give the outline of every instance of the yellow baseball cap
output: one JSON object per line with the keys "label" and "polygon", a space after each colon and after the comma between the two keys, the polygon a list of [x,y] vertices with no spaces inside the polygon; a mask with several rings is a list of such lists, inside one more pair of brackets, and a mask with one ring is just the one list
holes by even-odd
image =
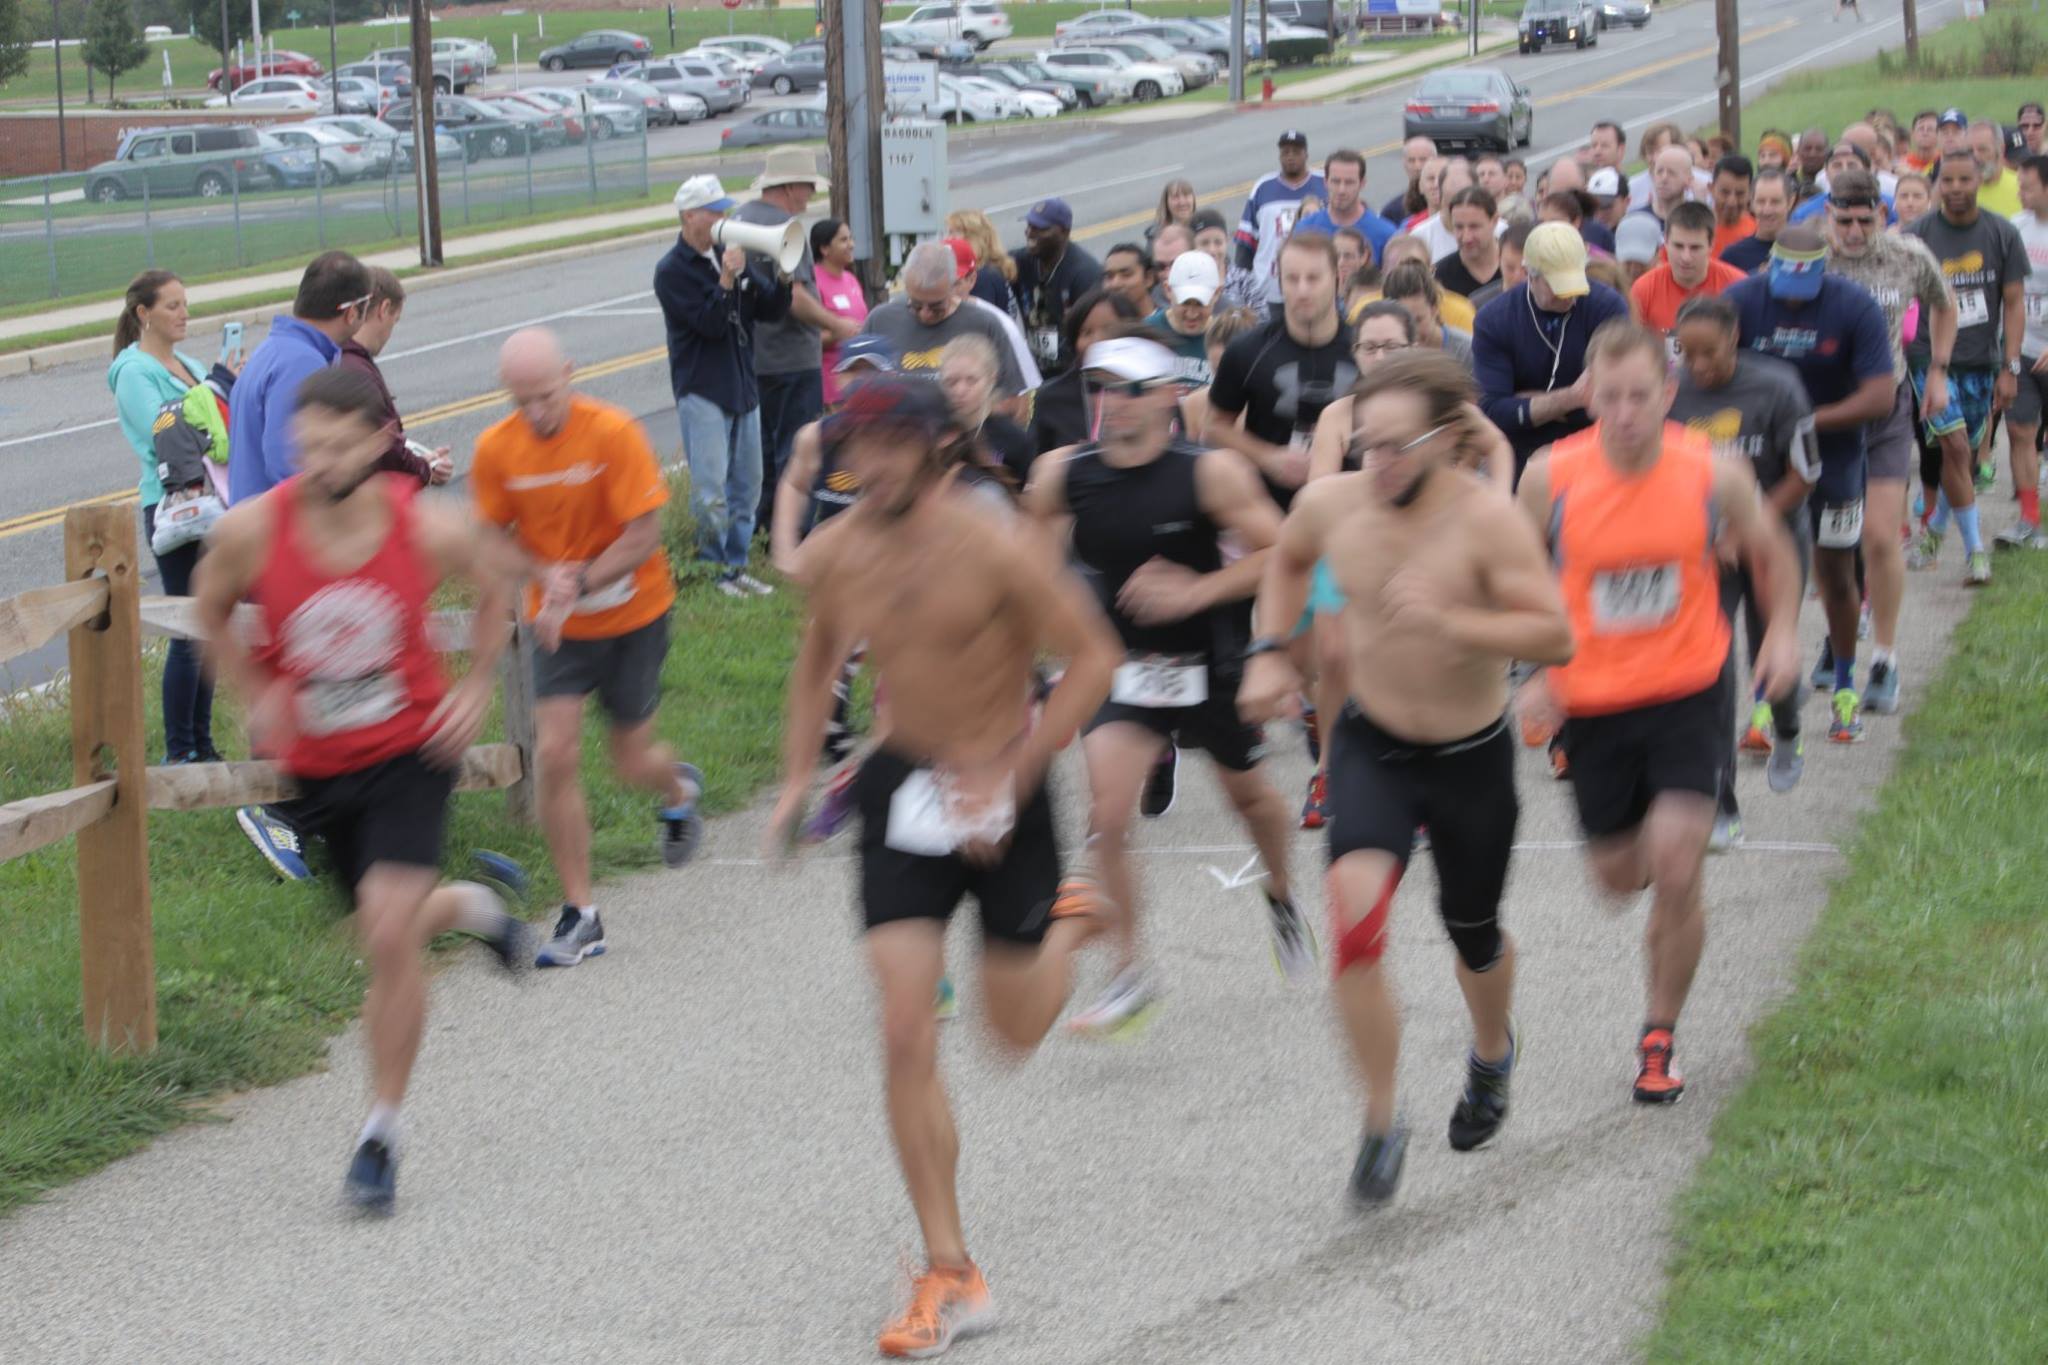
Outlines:
{"label": "yellow baseball cap", "polygon": [[1575,227],[1564,222],[1547,222],[1537,226],[1528,234],[1523,253],[1525,267],[1531,276],[1540,276],[1555,295],[1568,298],[1586,296],[1590,291],[1586,270],[1588,256],[1583,240]]}

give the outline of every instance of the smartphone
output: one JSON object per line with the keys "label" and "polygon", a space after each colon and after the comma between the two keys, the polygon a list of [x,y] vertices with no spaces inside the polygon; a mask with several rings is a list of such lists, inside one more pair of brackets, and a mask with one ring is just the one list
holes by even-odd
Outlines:
{"label": "smartphone", "polygon": [[221,360],[224,362],[241,357],[243,346],[244,324],[239,321],[229,321],[223,328],[222,339]]}

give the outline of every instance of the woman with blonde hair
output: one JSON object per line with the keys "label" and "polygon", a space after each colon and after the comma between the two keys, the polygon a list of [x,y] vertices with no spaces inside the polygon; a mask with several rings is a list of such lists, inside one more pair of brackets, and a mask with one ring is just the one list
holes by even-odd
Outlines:
{"label": "woman with blonde hair", "polygon": [[1002,248],[996,228],[984,212],[970,209],[950,212],[946,220],[947,234],[966,241],[973,250],[977,273],[970,293],[1022,322],[1013,291],[1017,270],[1014,260]]}
{"label": "woman with blonde hair", "polygon": [[1154,219],[1144,232],[1145,242],[1149,249],[1159,231],[1171,224],[1189,227],[1192,235],[1191,221],[1198,208],[1196,192],[1190,180],[1178,178],[1168,181],[1162,189]]}

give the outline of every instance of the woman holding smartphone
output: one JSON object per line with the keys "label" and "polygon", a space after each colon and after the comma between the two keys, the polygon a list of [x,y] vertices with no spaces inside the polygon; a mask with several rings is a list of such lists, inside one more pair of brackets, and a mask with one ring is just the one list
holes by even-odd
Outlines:
{"label": "woman holding smartphone", "polygon": [[[208,369],[176,348],[187,332],[186,292],[177,275],[153,269],[138,275],[128,288],[114,338],[108,382],[115,399],[119,427],[140,460],[139,488],[145,544],[152,538],[158,506],[166,494],[158,473],[152,428],[164,403],[181,398],[204,379]],[[167,763],[220,760],[211,736],[212,682],[204,675],[195,641],[173,638],[163,673],[162,696]],[[187,597],[201,546],[196,540],[156,557],[164,594]]]}

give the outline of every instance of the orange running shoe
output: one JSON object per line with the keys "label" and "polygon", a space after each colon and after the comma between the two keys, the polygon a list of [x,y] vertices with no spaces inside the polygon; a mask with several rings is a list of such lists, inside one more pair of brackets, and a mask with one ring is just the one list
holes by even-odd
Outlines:
{"label": "orange running shoe", "polygon": [[985,1280],[978,1268],[971,1264],[956,1268],[933,1267],[914,1278],[910,1303],[903,1314],[881,1332],[878,1343],[882,1355],[898,1358],[929,1358],[945,1352],[957,1337],[993,1326],[994,1308]]}
{"label": "orange running shoe", "polygon": [[1669,1029],[1653,1028],[1646,1032],[1639,1043],[1639,1070],[1633,1086],[1633,1098],[1637,1103],[1668,1104],[1679,1100],[1684,1090],[1683,1079],[1671,1064],[1674,1048],[1673,1034]]}

